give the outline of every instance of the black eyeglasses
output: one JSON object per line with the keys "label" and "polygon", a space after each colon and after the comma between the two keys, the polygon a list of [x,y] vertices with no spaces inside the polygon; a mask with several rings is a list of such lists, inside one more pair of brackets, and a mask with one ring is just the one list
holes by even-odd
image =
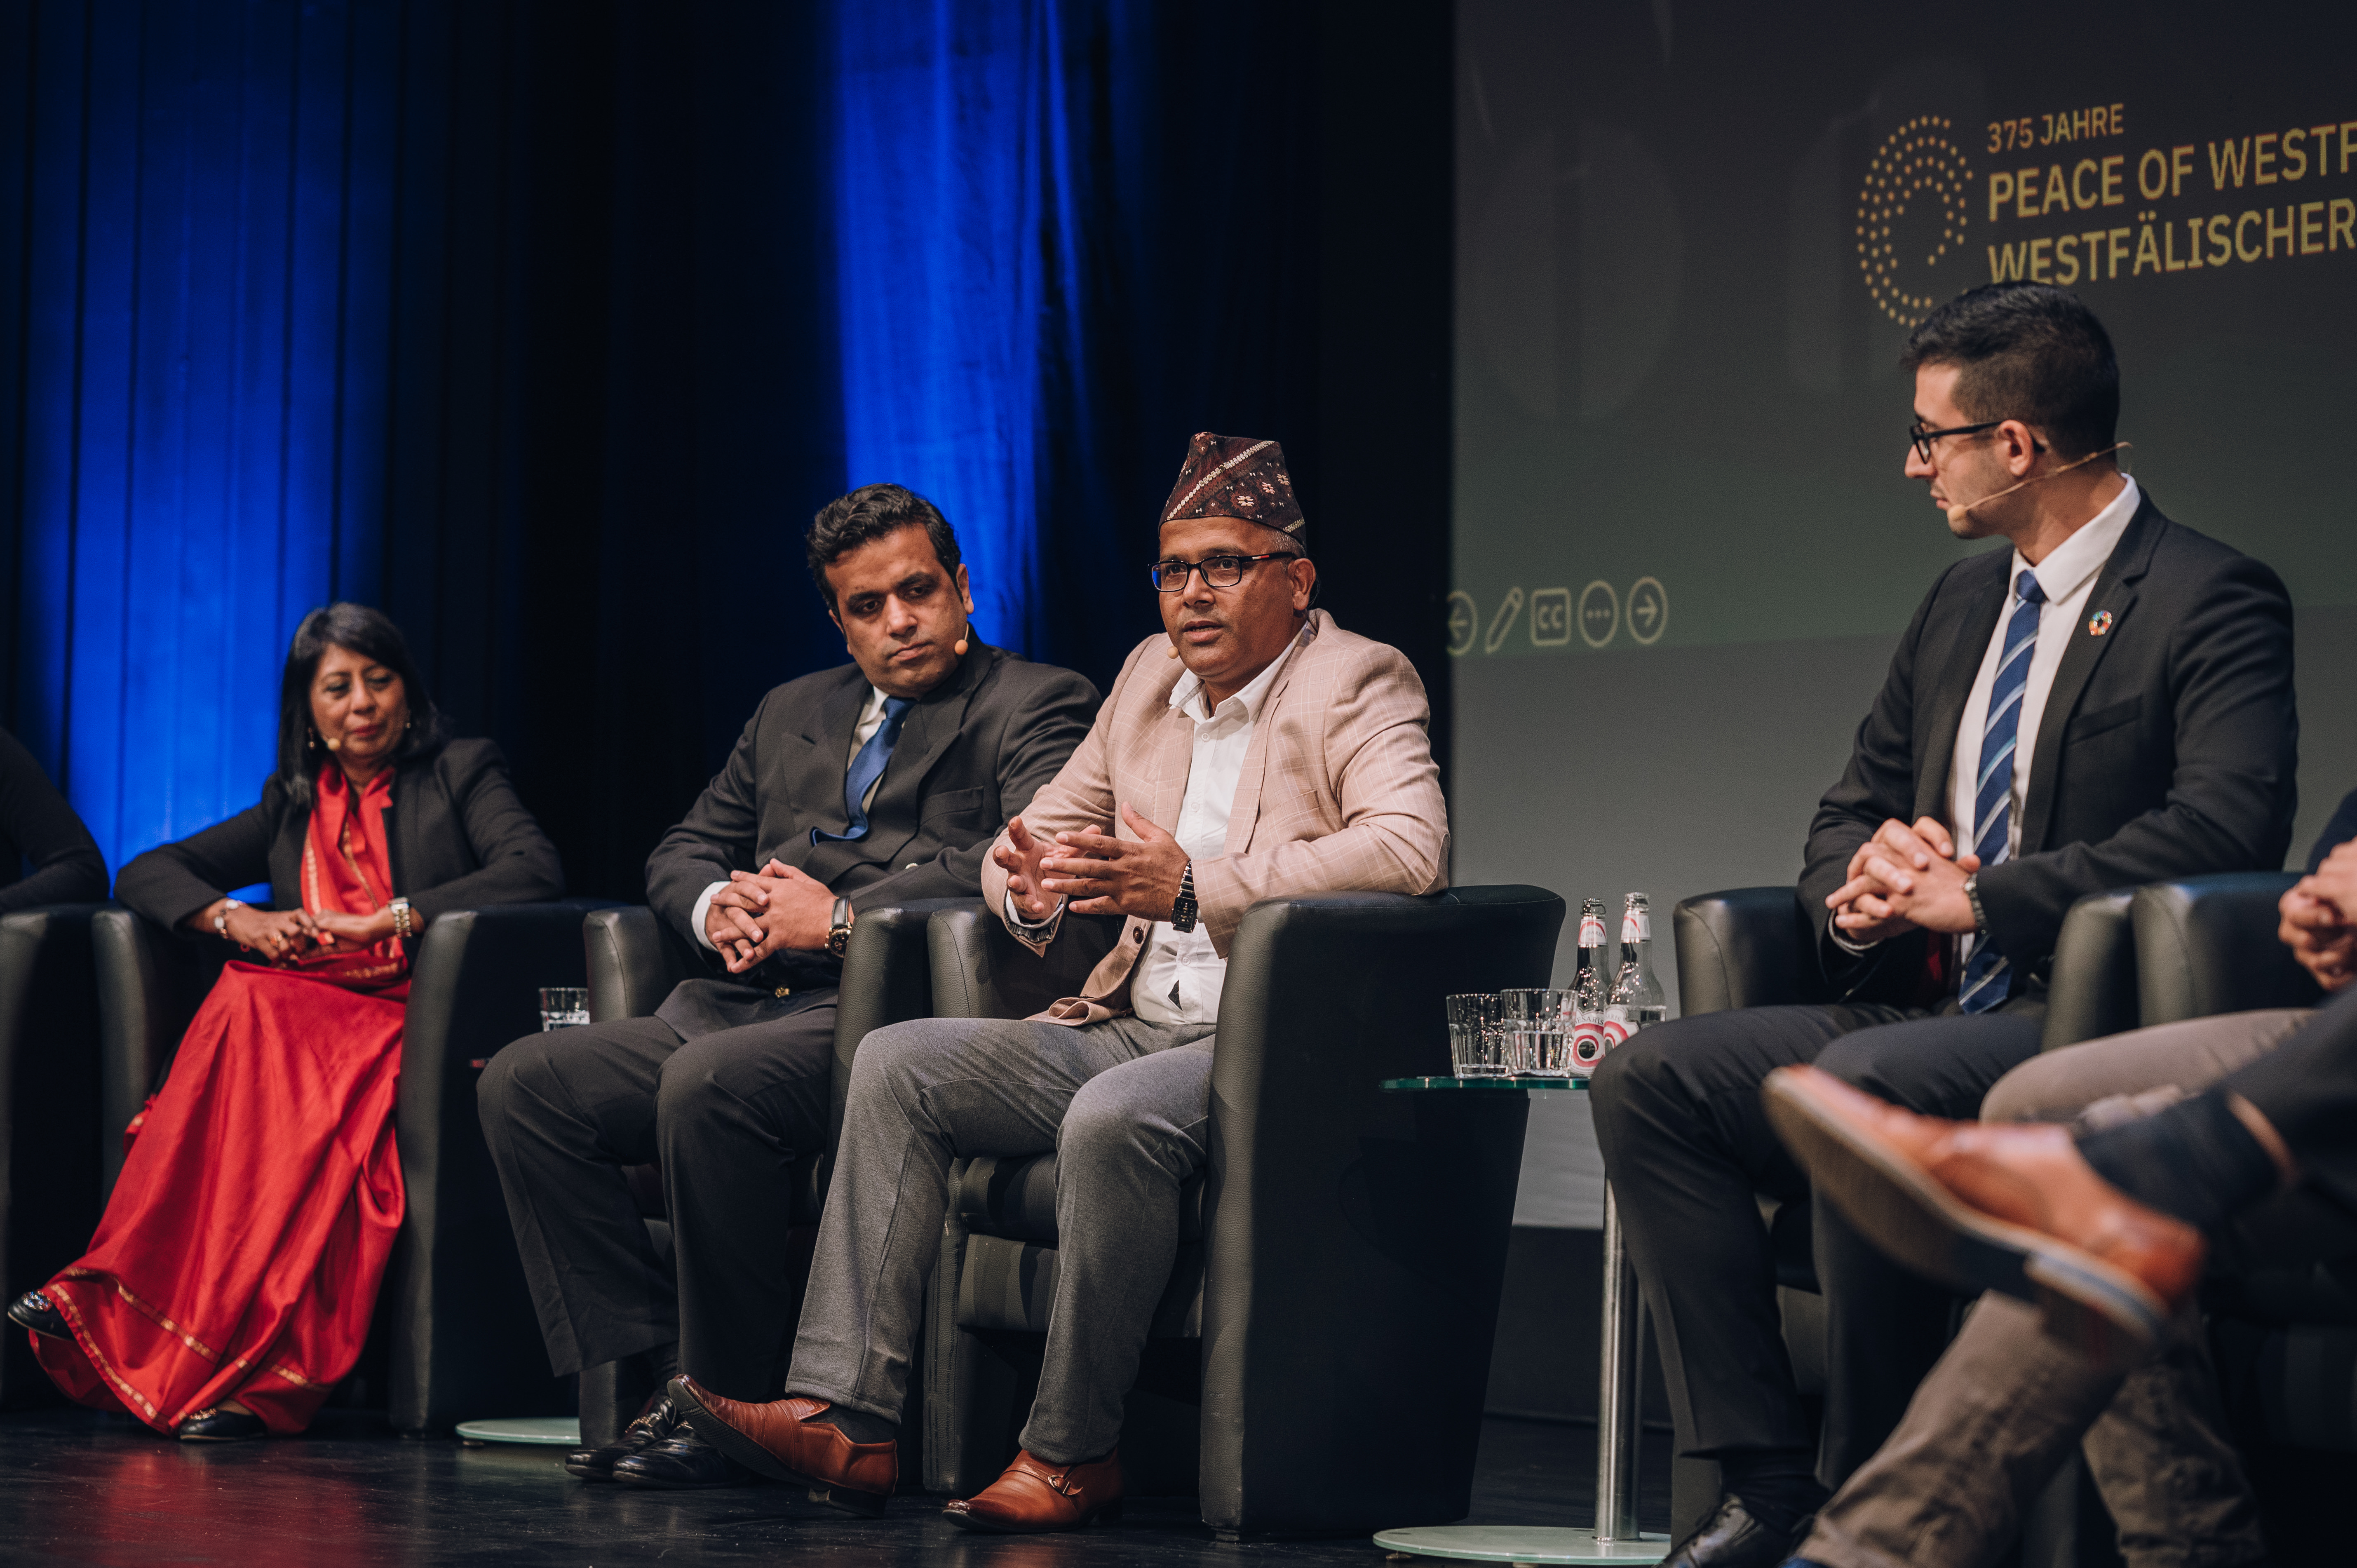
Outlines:
{"label": "black eyeglasses", "polygon": [[1248,565],[1274,559],[1296,559],[1298,553],[1284,552],[1252,555],[1217,554],[1193,564],[1173,559],[1155,563],[1148,570],[1156,589],[1168,595],[1184,592],[1190,575],[1200,569],[1210,587],[1233,587],[1241,582]]}
{"label": "black eyeglasses", "polygon": [[1943,437],[1979,434],[1993,429],[2006,422],[2001,420],[1941,429],[1927,429],[1919,419],[1909,427],[1909,439],[1921,460],[1928,465],[1932,459],[1932,444]]}

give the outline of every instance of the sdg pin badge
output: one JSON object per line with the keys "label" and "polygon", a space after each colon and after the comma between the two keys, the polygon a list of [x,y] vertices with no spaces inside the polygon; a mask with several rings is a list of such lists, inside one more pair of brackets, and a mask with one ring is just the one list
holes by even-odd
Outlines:
{"label": "sdg pin badge", "polygon": [[2087,624],[2088,634],[2092,637],[2101,637],[2107,634],[2114,622],[2113,613],[2108,610],[2100,610],[2091,617]]}

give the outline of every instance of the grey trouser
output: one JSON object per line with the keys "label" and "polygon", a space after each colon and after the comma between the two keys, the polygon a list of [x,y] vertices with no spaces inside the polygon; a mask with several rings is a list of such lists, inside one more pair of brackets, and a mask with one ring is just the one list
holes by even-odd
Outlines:
{"label": "grey trouser", "polygon": [[1157,1026],[1126,1016],[1079,1028],[1022,1021],[933,1019],[903,1023],[867,1035],[856,1058],[840,1141],[788,1380],[788,1390],[899,1421],[927,1280],[939,1254],[953,1159],[1057,1153],[1058,1277],[1039,1390],[1020,1442],[1032,1455],[1057,1465],[1098,1458],[1118,1445],[1124,1399],[1135,1379],[1148,1325],[1176,1259],[1181,1186],[1204,1164],[1208,1146],[1212,1026]]}
{"label": "grey trouser", "polygon": [[[2099,1367],[2042,1333],[2035,1308],[1993,1293],[1978,1301],[1954,1341],[1917,1391],[1896,1432],[1823,1509],[1799,1557],[1829,1568],[1964,1568],[1995,1562],[2072,1444],[2082,1443],[2090,1471],[2118,1528],[2120,1549],[2130,1568],[2221,1568],[2262,1561],[2266,1554],[2246,1479],[2225,1435],[2212,1371],[2193,1314],[2162,1357],[2126,1374]],[[2193,1094],[2276,1047],[2310,1015],[2298,1009],[2208,1017],[2133,1032],[2041,1055],[2006,1074],[1986,1096],[1984,1119],[2113,1124]],[[2259,1209],[2246,1230],[2264,1238],[2287,1223],[2275,1210],[2302,1206],[2297,1194]]]}

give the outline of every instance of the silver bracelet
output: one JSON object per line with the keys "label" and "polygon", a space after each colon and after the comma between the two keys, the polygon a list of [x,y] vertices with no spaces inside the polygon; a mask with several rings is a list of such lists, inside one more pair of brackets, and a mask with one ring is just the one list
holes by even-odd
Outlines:
{"label": "silver bracelet", "polygon": [[224,897],[221,902],[221,908],[214,915],[212,923],[217,934],[226,939],[228,935],[226,926],[227,915],[231,910],[245,907],[243,901],[231,897]]}

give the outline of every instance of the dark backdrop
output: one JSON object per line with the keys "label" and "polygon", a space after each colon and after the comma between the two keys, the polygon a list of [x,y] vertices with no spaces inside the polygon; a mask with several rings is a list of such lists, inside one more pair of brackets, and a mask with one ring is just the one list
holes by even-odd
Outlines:
{"label": "dark backdrop", "polygon": [[[888,27],[961,70],[963,40],[923,37],[935,8],[518,0],[0,0],[0,696],[6,719],[61,779],[114,861],[249,804],[266,768],[277,661],[302,610],[334,596],[382,604],[404,627],[457,727],[500,740],[581,892],[640,897],[643,855],[718,764],[762,690],[843,657],[801,562],[800,535],[813,510],[850,484],[909,475],[848,470],[845,353],[845,303],[896,278],[839,275],[849,225],[893,217],[894,187],[842,186],[850,102],[841,63]],[[1037,416],[963,454],[1029,464],[1021,606],[985,634],[1107,681],[1155,613],[1144,578],[1156,509],[1194,429],[1276,436],[1287,446],[1338,618],[1410,650],[1436,697],[1437,749],[1448,756],[1440,593],[1448,548],[1449,21],[1444,6],[1172,3],[1071,8],[1029,0],[1017,21],[1043,38],[1060,179],[1035,236],[1066,261],[1026,307]],[[1010,520],[952,515],[970,536]]]}

